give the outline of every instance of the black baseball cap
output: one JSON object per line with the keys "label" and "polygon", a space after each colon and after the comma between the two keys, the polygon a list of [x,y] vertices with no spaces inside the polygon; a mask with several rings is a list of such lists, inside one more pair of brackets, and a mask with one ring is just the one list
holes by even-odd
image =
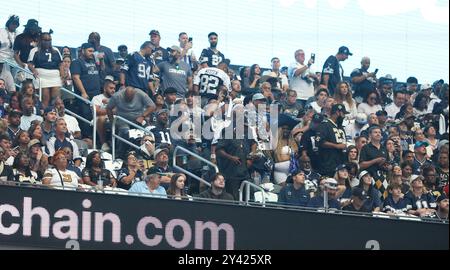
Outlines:
{"label": "black baseball cap", "polygon": [[160,35],[159,31],[154,29],[155,30],[151,30],[149,34],[150,35],[156,35],[160,36]]}
{"label": "black baseball cap", "polygon": [[338,51],[338,54],[344,54],[352,56],[353,54],[349,51],[348,47],[344,46],[341,46]]}
{"label": "black baseball cap", "polygon": [[320,123],[322,122],[324,118],[322,114],[316,113],[315,113],[312,118],[312,122],[316,123]]}
{"label": "black baseball cap", "polygon": [[345,165],[347,164],[340,164],[336,167],[335,171],[338,171],[343,169],[347,169],[349,168]]}
{"label": "black baseball cap", "polygon": [[172,87],[168,87],[168,88],[164,90],[164,94],[168,94],[177,93],[177,90],[176,89]]}
{"label": "black baseball cap", "polygon": [[342,104],[336,104],[332,106],[331,110],[331,114],[333,114],[339,111],[344,112],[344,114],[349,114],[348,110],[347,112],[344,105]]}
{"label": "black baseball cap", "polygon": [[120,51],[127,50],[128,49],[126,45],[119,45],[118,47],[118,51]]}
{"label": "black baseball cap", "polygon": [[369,198],[369,196],[368,196],[366,191],[363,188],[359,187],[354,187],[352,191],[352,196],[354,196],[364,201],[365,200]]}
{"label": "black baseball cap", "polygon": [[389,114],[384,110],[380,110],[376,112],[376,116],[381,116],[382,115],[386,116]]}
{"label": "black baseball cap", "polygon": [[17,117],[17,116],[21,117],[23,115],[22,112],[21,112],[17,110],[12,110],[8,113],[8,117]]}

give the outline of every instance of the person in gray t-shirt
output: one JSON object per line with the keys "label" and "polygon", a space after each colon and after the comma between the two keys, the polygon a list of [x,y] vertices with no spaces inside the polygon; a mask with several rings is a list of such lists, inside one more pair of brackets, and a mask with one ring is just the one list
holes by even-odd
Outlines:
{"label": "person in gray t-shirt", "polygon": [[[113,122],[113,109],[116,109],[115,114],[140,125],[144,126],[146,122],[145,121],[156,108],[154,103],[147,94],[140,90],[138,90],[132,87],[127,87],[126,89],[115,93],[110,99],[106,108],[109,120]],[[122,121],[117,121],[117,125],[116,130],[118,130],[120,136],[125,139],[128,139],[128,134],[130,126],[126,123]],[[119,155],[124,154],[127,144],[119,143]]]}
{"label": "person in gray t-shirt", "polygon": [[181,59],[181,49],[177,46],[172,46],[169,51],[171,57],[169,62],[162,62],[157,65],[159,69],[162,81],[161,88],[163,92],[166,88],[172,87],[177,90],[177,97],[184,98],[187,91],[192,90],[192,72],[190,66],[184,62],[180,61]]}

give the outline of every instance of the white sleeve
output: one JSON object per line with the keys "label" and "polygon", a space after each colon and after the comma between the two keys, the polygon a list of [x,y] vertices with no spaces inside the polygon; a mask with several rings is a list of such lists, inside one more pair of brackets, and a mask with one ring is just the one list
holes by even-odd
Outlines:
{"label": "white sleeve", "polygon": [[53,47],[53,51],[54,49],[57,53],[62,63],[62,60],[63,62],[62,56],[59,50],[55,47]]}
{"label": "white sleeve", "polygon": [[199,85],[200,81],[200,75],[204,73],[201,71],[200,70],[194,78],[193,81],[193,85]]}
{"label": "white sleeve", "polygon": [[55,152],[54,144],[56,139],[54,138],[56,137],[51,137],[47,142],[47,148],[49,155],[49,156],[53,156]]}
{"label": "white sleeve", "polygon": [[28,63],[33,62],[33,60],[34,56],[38,49],[36,46],[35,48],[34,48],[30,51],[28,59]]}
{"label": "white sleeve", "polygon": [[73,157],[80,157],[78,145],[72,140],[69,142],[72,144],[73,150]]}

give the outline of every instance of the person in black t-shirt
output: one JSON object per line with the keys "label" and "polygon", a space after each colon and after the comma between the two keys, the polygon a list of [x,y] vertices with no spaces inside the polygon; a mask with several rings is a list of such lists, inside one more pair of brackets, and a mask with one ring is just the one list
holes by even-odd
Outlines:
{"label": "person in black t-shirt", "polygon": [[326,85],[329,91],[331,97],[334,95],[334,91],[336,87],[339,82],[343,81],[344,76],[344,72],[339,62],[344,61],[348,58],[349,54],[351,56],[352,54],[347,47],[343,46],[339,48],[338,52],[335,56],[333,55],[329,56],[325,62],[323,66],[321,78],[321,84]]}
{"label": "person in black t-shirt", "polygon": [[308,130],[302,135],[300,142],[299,149],[302,156],[308,156],[310,159],[312,167],[316,170],[319,169],[321,162],[319,154],[319,138],[317,134],[318,129],[324,118],[321,114],[316,113],[313,117]]}
{"label": "person in black t-shirt", "polygon": [[161,38],[160,34],[158,30],[151,30],[149,34],[150,36],[150,40],[151,42],[154,46],[155,47],[153,51],[152,57],[157,65],[162,62],[165,61],[169,61],[169,52],[165,49],[160,46],[160,42]]}
{"label": "person in black t-shirt", "polygon": [[[218,37],[217,33],[213,32],[212,32],[208,34],[208,38],[210,43],[210,47],[203,50],[200,57],[200,60],[202,60],[202,67],[206,67],[205,65],[206,63],[208,67],[215,67],[221,62],[226,59],[225,58],[224,54],[217,50]],[[206,61],[208,62],[203,62]]]}
{"label": "person in black t-shirt", "polygon": [[14,52],[14,58],[17,64],[23,68],[27,68],[27,65],[29,54],[32,48],[36,47],[38,42],[39,36],[41,32],[41,28],[38,24],[38,21],[34,19],[30,19],[25,26],[24,32],[16,37],[13,48]]}
{"label": "person in black t-shirt", "polygon": [[350,76],[353,84],[354,95],[353,96],[358,103],[362,103],[366,96],[369,91],[375,90],[376,80],[376,72],[368,72],[370,65],[370,57],[363,57],[361,61],[361,68],[356,68],[358,69],[353,70]]}

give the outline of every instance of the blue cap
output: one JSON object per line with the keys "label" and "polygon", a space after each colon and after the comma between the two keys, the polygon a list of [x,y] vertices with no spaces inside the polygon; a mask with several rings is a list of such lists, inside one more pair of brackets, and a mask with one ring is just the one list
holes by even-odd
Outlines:
{"label": "blue cap", "polygon": [[425,141],[417,141],[414,146],[414,149],[424,146],[425,147],[429,146],[429,143]]}
{"label": "blue cap", "polygon": [[44,111],[44,115],[50,112],[52,112],[56,113],[56,111],[55,107],[51,106],[47,106]]}

